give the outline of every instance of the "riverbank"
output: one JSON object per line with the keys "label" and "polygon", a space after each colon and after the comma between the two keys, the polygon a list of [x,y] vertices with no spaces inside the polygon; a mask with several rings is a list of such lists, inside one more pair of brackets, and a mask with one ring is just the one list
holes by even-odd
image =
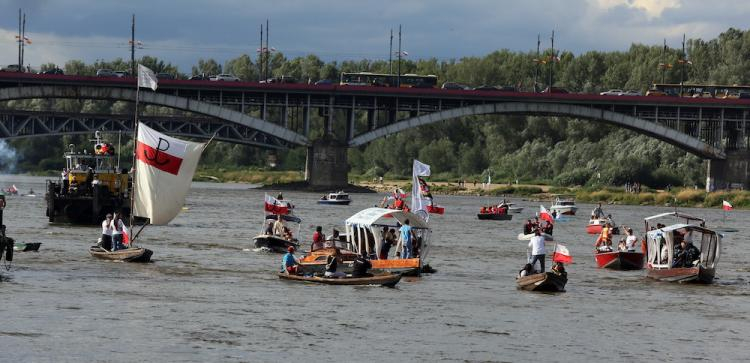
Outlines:
{"label": "riverbank", "polygon": [[[655,206],[700,207],[710,208],[722,206],[722,200],[727,200],[737,209],[750,209],[750,192],[737,190],[731,191],[719,191],[708,193],[701,189],[683,188],[674,188],[668,191],[647,189],[639,193],[627,193],[622,188],[608,187],[599,188],[581,187],[557,187],[545,185],[523,184],[497,184],[467,183],[463,185],[453,182],[430,182],[431,192],[435,195],[462,195],[522,198],[539,201],[550,201],[554,194],[568,194],[574,196],[579,202],[613,204]],[[295,171],[229,170],[221,169],[199,169],[194,180],[220,182],[236,182],[260,184],[262,189],[275,190],[300,190],[318,192],[327,192],[332,190],[310,187],[304,180],[304,173]],[[362,193],[366,192],[389,193],[398,188],[410,193],[411,187],[411,180],[385,180],[381,183],[369,181],[355,181],[343,189],[348,192]]]}

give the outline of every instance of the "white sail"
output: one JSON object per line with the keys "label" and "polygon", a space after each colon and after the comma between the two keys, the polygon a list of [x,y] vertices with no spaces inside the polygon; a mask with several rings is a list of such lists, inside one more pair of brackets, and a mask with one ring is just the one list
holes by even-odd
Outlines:
{"label": "white sail", "polygon": [[169,223],[179,213],[182,208],[199,160],[205,144],[186,141],[165,135],[140,123],[138,127],[134,188],[134,216],[149,218],[151,224],[162,225]]}
{"label": "white sail", "polygon": [[427,207],[429,200],[422,195],[420,188],[419,177],[422,176],[430,176],[431,173],[430,166],[419,161],[414,158],[413,165],[412,197],[411,209],[411,213],[416,213],[421,210],[426,212]]}

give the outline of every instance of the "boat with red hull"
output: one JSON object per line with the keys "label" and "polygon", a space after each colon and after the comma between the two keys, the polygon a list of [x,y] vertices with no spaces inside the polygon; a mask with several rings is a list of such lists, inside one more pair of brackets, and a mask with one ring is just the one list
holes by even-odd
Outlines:
{"label": "boat with red hull", "polygon": [[[589,234],[600,234],[607,221],[606,219],[591,219],[588,224],[585,231]],[[620,235],[619,227],[614,226],[612,229],[612,235]]]}
{"label": "boat with red hull", "polygon": [[617,270],[638,270],[643,269],[644,263],[644,253],[638,252],[612,251],[614,252],[599,252],[594,255],[598,268],[607,268]]}

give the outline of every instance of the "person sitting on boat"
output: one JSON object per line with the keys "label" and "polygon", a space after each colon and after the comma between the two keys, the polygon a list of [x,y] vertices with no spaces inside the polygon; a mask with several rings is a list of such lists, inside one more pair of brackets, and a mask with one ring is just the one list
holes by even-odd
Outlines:
{"label": "person sitting on boat", "polygon": [[287,240],[288,241],[292,241],[294,240],[292,232],[288,227],[284,226],[283,229],[283,235],[282,233],[283,238]]}
{"label": "person sitting on boat", "polygon": [[324,201],[328,200],[328,196],[326,195],[323,196],[319,199],[323,201]]}
{"label": "person sitting on boat", "polygon": [[535,273],[533,266],[531,263],[526,263],[528,264],[525,264],[524,268],[520,270],[517,276],[517,278],[519,278],[527,276]]}
{"label": "person sitting on boat", "polygon": [[338,271],[338,266],[340,255],[340,251],[337,247],[334,254],[328,256],[327,258],[325,270],[324,277],[333,278],[339,278],[346,277],[346,274],[344,272]]}
{"label": "person sitting on boat", "polygon": [[283,256],[282,261],[282,270],[289,274],[297,274],[299,271],[299,262],[294,255],[295,248],[293,246],[289,246],[287,249],[288,252]]}
{"label": "person sitting on boat", "polygon": [[101,247],[108,251],[113,249],[112,248],[113,216],[114,215],[107,213],[105,219],[102,223]]}
{"label": "person sitting on boat", "polygon": [[533,233],[534,226],[533,225],[531,219],[527,219],[527,221],[525,225],[524,226],[524,234],[529,234]]}
{"label": "person sitting on boat", "polygon": [[592,219],[601,219],[604,215],[603,211],[601,207],[601,203],[598,203],[597,207],[593,210],[592,211],[591,215]]}
{"label": "person sitting on boat", "polygon": [[414,233],[410,224],[410,222],[407,218],[404,223],[400,229],[400,237],[403,244],[403,252],[401,257],[405,259],[411,258],[413,257],[412,250],[412,244],[414,237]]}
{"label": "person sitting on boat", "polygon": [[637,237],[633,234],[633,232],[632,228],[627,227],[629,228],[625,228],[626,235],[626,241],[625,239],[626,246],[626,250],[629,252],[635,252],[636,250]]}
{"label": "person sitting on boat", "polygon": [[553,231],[554,225],[548,221],[547,220],[542,228],[542,232],[547,234],[552,235]]}
{"label": "person sitting on boat", "polygon": [[554,262],[551,271],[554,273],[558,275],[561,275],[566,276],[567,274],[566,270],[565,272],[564,264],[561,262]]}
{"label": "person sitting on boat", "polygon": [[627,249],[626,242],[625,238],[621,238],[619,242],[618,243],[617,250],[621,252],[627,252]]}
{"label": "person sitting on boat", "polygon": [[507,214],[508,210],[508,206],[503,204],[499,204],[497,208],[499,214]]}
{"label": "person sitting on boat", "polygon": [[399,198],[396,198],[393,205],[393,209],[401,210],[404,208],[404,204],[405,205],[403,200]]}
{"label": "person sitting on boat", "polygon": [[353,263],[352,277],[356,278],[367,277],[372,277],[373,275],[367,272],[372,268],[371,262],[367,259],[363,253],[357,256]]}
{"label": "person sitting on boat", "polygon": [[274,223],[273,228],[273,234],[277,236],[283,236],[284,234],[284,226],[281,215],[277,215],[277,219]]}
{"label": "person sitting on boat", "polygon": [[312,242],[311,251],[323,248],[325,239],[325,236],[322,231],[322,227],[320,226],[316,226],[316,230],[313,234],[312,238]]}
{"label": "person sitting on boat", "polygon": [[486,214],[487,212],[486,207],[484,206],[482,206],[480,210],[480,214]]}
{"label": "person sitting on boat", "polygon": [[395,231],[393,228],[388,229],[387,225],[384,229],[384,241],[380,251],[379,259],[384,259],[382,260],[388,259],[389,252],[392,247],[396,242]]}
{"label": "person sitting on boat", "polygon": [[127,232],[125,225],[121,218],[121,213],[115,213],[113,217],[112,232],[112,247],[111,251],[115,251],[119,249],[125,249],[125,246],[123,244],[123,234]]}
{"label": "person sitting on boat", "polygon": [[541,234],[538,229],[534,232],[535,236],[531,238],[528,247],[532,249],[531,254],[532,254],[530,263],[533,267],[538,260],[540,263],[540,272],[544,274],[545,268],[545,253],[546,255],[545,246],[545,238]]}
{"label": "person sitting on boat", "polygon": [[264,232],[267,235],[273,235],[274,223],[274,221],[269,221],[269,222]]}

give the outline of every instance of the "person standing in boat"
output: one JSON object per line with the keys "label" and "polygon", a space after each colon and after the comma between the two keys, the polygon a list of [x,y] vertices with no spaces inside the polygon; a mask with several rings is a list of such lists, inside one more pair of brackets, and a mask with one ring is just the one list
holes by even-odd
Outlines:
{"label": "person standing in boat", "polygon": [[626,246],[626,250],[629,252],[635,252],[636,250],[637,237],[633,234],[633,232],[632,228],[628,227],[625,230],[627,236],[625,242]]}
{"label": "person standing in boat", "polygon": [[383,260],[387,259],[391,248],[396,243],[395,230],[392,228],[389,229],[386,225],[384,228],[384,241],[380,251],[379,259]]}
{"label": "person standing in boat", "polygon": [[324,245],[325,237],[325,236],[322,231],[322,226],[318,226],[317,225],[316,230],[313,234],[312,239],[313,243],[312,244],[311,251],[313,250],[322,249]]}
{"label": "person standing in boat", "polygon": [[403,249],[402,258],[407,259],[413,257],[412,252],[412,244],[414,237],[414,233],[410,224],[410,222],[407,218],[404,223],[400,229],[400,237],[402,241],[403,245]]}
{"label": "person standing in boat", "polygon": [[531,238],[528,246],[531,250],[531,259],[530,263],[533,267],[538,260],[540,264],[540,273],[545,273],[545,257],[546,253],[545,248],[545,239],[540,232],[538,228],[535,232],[535,236]]}
{"label": "person standing in boat", "polygon": [[125,225],[121,218],[121,214],[115,212],[112,225],[112,247],[111,251],[115,251],[119,249],[124,249],[123,240],[123,234],[127,233]]}
{"label": "person standing in boat", "polygon": [[288,252],[283,256],[282,261],[282,267],[283,271],[285,271],[289,274],[297,274],[299,269],[299,262],[294,255],[295,250],[293,246],[289,246],[287,250]]}
{"label": "person standing in boat", "polygon": [[102,224],[101,247],[107,250],[112,250],[112,235],[114,223],[113,222],[113,215],[108,213],[105,219]]}
{"label": "person standing in boat", "polygon": [[278,215],[276,220],[273,226],[273,234],[277,236],[283,236],[284,234],[284,225],[282,221],[282,215]]}
{"label": "person standing in boat", "polygon": [[604,215],[603,211],[601,207],[601,203],[598,203],[597,207],[592,211],[591,215],[592,219],[599,219],[603,217]]}

